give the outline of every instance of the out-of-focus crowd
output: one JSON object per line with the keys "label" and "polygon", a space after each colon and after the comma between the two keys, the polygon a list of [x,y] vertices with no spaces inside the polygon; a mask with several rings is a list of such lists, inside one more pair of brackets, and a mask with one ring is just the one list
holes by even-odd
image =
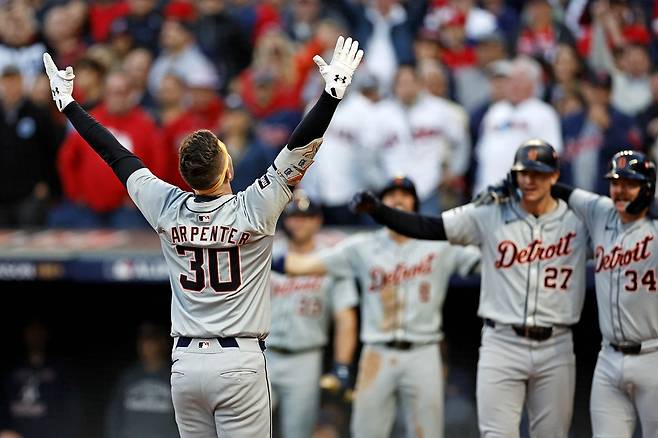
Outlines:
{"label": "out-of-focus crowd", "polygon": [[519,144],[533,136],[547,140],[560,152],[563,181],[604,194],[606,188],[599,176],[614,152],[629,147],[655,153],[658,133],[658,72],[655,68],[658,51],[658,5],[648,1],[528,0],[261,0],[1,0],[0,19],[0,227],[102,227],[141,228],[147,225],[111,172],[53,106],[41,58],[49,50],[58,66],[73,65],[76,76],[74,97],[159,176],[186,189],[178,172],[177,145],[187,133],[203,127],[214,131],[225,142],[236,166],[235,190],[244,189],[265,171],[296,125],[304,110],[324,88],[311,57],[319,53],[329,60],[337,34],[352,35],[361,42],[366,54],[352,90],[338,109],[316,162],[303,181],[305,191],[323,206],[326,224],[359,224],[359,220],[346,206],[356,189],[377,189],[389,176],[406,174],[416,182],[423,212],[433,213],[461,203],[472,194],[503,177]]}

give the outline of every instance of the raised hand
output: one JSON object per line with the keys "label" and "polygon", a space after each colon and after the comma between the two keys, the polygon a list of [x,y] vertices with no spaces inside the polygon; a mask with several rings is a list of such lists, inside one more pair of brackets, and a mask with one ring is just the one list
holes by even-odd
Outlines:
{"label": "raised hand", "polygon": [[72,66],[66,67],[66,70],[58,70],[50,55],[47,52],[43,54],[43,59],[45,70],[50,82],[50,86],[53,99],[56,104],[58,109],[61,112],[70,103],[74,101],[72,96],[74,75]]}
{"label": "raised hand", "polygon": [[356,193],[352,199],[349,205],[349,209],[354,213],[359,214],[369,214],[373,212],[381,202],[374,194],[369,191],[362,191]]}
{"label": "raised hand", "polygon": [[353,74],[359,65],[363,56],[363,50],[358,50],[359,42],[348,37],[346,41],[341,35],[337,41],[332,58],[331,63],[327,64],[321,56],[317,55],[313,58],[314,62],[318,65],[320,72],[326,83],[325,90],[333,96],[341,100],[347,88],[351,82]]}

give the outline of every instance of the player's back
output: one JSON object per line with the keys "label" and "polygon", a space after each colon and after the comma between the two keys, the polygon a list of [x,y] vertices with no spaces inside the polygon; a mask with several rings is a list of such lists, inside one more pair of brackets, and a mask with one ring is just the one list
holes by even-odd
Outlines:
{"label": "player's back", "polygon": [[273,237],[278,217],[291,196],[289,189],[271,167],[266,174],[242,192],[215,197],[194,196],[161,181],[145,170],[135,172],[128,184],[131,195],[160,236],[162,249],[169,272],[172,291],[172,336],[205,337],[265,337],[270,325],[269,280]]}

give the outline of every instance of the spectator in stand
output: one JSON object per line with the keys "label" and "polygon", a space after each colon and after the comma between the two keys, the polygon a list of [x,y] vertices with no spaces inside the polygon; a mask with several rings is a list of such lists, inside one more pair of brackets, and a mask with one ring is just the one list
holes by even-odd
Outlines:
{"label": "spectator in stand", "polygon": [[[57,164],[66,200],[52,211],[49,220],[51,226],[56,227],[85,228],[110,227],[115,228],[140,228],[148,226],[142,215],[130,200],[122,184],[112,176],[112,172],[102,159],[85,144],[81,136],[75,131],[70,133],[60,150]],[[91,115],[110,130],[122,145],[137,155],[159,176],[163,176],[165,171],[167,155],[160,131],[149,115],[142,109],[137,107],[129,76],[123,71],[115,71],[107,75],[103,102],[91,111]]]}
{"label": "spectator in stand", "polygon": [[489,185],[499,182],[505,176],[511,165],[517,148],[524,142],[533,138],[540,138],[551,144],[559,154],[562,150],[562,142],[559,119],[556,110],[536,97],[542,78],[542,70],[537,62],[529,58],[522,56],[515,59],[512,63],[505,88],[505,99],[495,103],[488,109],[481,124],[479,140],[476,147],[477,168],[475,172],[475,182],[473,192],[478,193]]}
{"label": "spectator in stand", "polygon": [[174,74],[166,74],[161,81],[157,97],[159,111],[158,120],[163,132],[164,146],[167,152],[166,169],[163,175],[166,181],[189,192],[189,187],[180,174],[179,170],[178,151],[181,140],[196,129],[200,129],[201,123],[197,117],[187,108],[188,98],[188,90],[184,79]]}
{"label": "spectator in stand", "polygon": [[479,39],[475,41],[475,57],[476,63],[469,67],[462,68],[454,72],[455,86],[456,91],[455,96],[457,101],[464,106],[467,111],[472,111],[488,100],[490,96],[489,76],[486,69],[494,62],[505,59],[507,55],[504,40],[502,34],[495,32],[495,33],[482,35]]}
{"label": "spectator in stand", "polygon": [[8,430],[0,430],[0,438],[24,438],[23,436],[14,431]]}
{"label": "spectator in stand", "polygon": [[279,111],[297,111],[301,106],[301,93],[305,80],[295,59],[295,50],[290,40],[280,30],[271,30],[262,36],[258,41],[254,51],[254,55],[251,66],[241,74],[237,87],[241,98],[254,117],[259,118],[267,117]]}
{"label": "spectator in stand", "polygon": [[89,111],[95,107],[100,101],[103,95],[103,87],[105,80],[106,70],[105,66],[92,57],[82,57],[76,64],[75,69],[76,81],[75,98],[85,110]]}
{"label": "spectator in stand", "polygon": [[198,70],[194,71],[189,71],[185,76],[186,84],[189,90],[190,104],[190,110],[200,122],[200,128],[208,129],[214,132],[218,130],[220,121],[224,108],[224,104],[217,91],[219,86],[218,79],[214,72],[207,70]]}
{"label": "spectator in stand", "polygon": [[222,138],[231,156],[234,167],[238,166],[242,160],[246,152],[253,147],[256,141],[253,121],[251,116],[238,95],[233,94],[226,97],[226,106],[220,121],[220,133],[219,138]]}
{"label": "spectator in stand", "polygon": [[109,38],[112,24],[116,20],[126,16],[129,12],[129,6],[127,2],[112,0],[95,0],[89,4],[89,31],[91,39],[95,42],[105,42]]}
{"label": "spectator in stand", "polygon": [[545,93],[545,100],[553,106],[557,106],[558,102],[566,95],[575,93],[580,87],[580,79],[582,79],[585,66],[578,54],[575,47],[565,44],[560,44],[557,48],[551,67],[551,78],[552,80],[546,88]]}
{"label": "spectator in stand", "polygon": [[43,73],[42,56],[46,49],[45,45],[38,38],[37,22],[34,14],[34,10],[23,2],[13,1],[0,8],[0,71],[11,64],[18,67],[23,77],[26,89],[30,88],[36,76]]}
{"label": "spectator in stand", "polygon": [[442,201],[439,197],[439,187],[443,185],[452,185],[454,179],[462,177],[467,168],[471,151],[471,145],[468,134],[468,121],[463,111],[456,110],[453,102],[431,95],[423,90],[422,83],[417,70],[410,66],[403,66],[398,71],[395,84],[395,97],[380,102],[375,115],[377,128],[375,146],[382,160],[385,175],[390,178],[400,175],[413,175],[420,201],[420,210],[428,214],[440,213]]}
{"label": "spectator in stand", "polygon": [[[511,62],[507,60],[500,60],[494,62],[489,65],[486,71],[488,77],[487,82],[489,86],[489,99],[481,104],[470,113],[470,133],[472,142],[475,146],[479,140],[481,132],[481,125],[485,115],[489,108],[496,103],[505,99],[505,90],[507,87],[507,82],[511,69]],[[469,180],[472,186],[474,175],[474,167],[472,164],[469,171],[471,174]],[[475,163],[475,155],[471,158]]]}
{"label": "spectator in stand", "polygon": [[[144,47],[153,53],[157,53],[159,48],[158,42],[163,22],[162,12],[158,10],[158,0],[127,0],[129,11],[125,18],[126,33],[132,36],[135,47]],[[124,18],[120,18],[117,20],[124,20]]]}
{"label": "spectator in stand", "polygon": [[218,84],[217,73],[213,64],[201,51],[196,43],[193,29],[194,11],[189,9],[174,7],[175,3],[170,3],[165,12],[166,19],[163,25],[160,37],[161,47],[161,52],[154,62],[149,74],[148,87],[152,95],[156,94],[161,79],[167,73],[174,73],[182,77],[186,76],[191,73],[212,77],[213,81]]}
{"label": "spectator in stand", "polygon": [[454,71],[463,68],[472,67],[476,62],[476,54],[474,48],[467,42],[465,28],[466,20],[466,16],[455,9],[453,14],[446,17],[440,28],[440,37],[442,44],[442,51],[440,57],[441,61],[449,68]]}
{"label": "spectator in stand", "polygon": [[511,53],[513,53],[516,47],[516,42],[519,29],[520,18],[517,10],[508,2],[504,0],[483,0],[482,3],[484,9],[495,17],[497,29],[504,37],[506,50]]}
{"label": "spectator in stand", "polygon": [[[615,9],[608,6],[607,2],[597,1],[593,7],[593,18],[591,48],[589,55],[590,66],[596,70],[606,70],[612,77],[612,94],[611,101],[617,109],[630,116],[635,116],[649,105],[651,100],[651,90],[649,76],[651,68],[651,61],[646,47],[641,43],[635,42],[630,38],[623,35],[619,19],[615,12]],[[618,35],[612,38],[613,44],[617,41],[617,48],[621,50],[617,64],[608,44],[609,35]]]}
{"label": "spectator in stand", "polygon": [[364,188],[371,188],[378,191],[384,178],[373,146],[373,135],[377,128],[376,120],[373,116],[379,97],[376,77],[363,69],[355,79],[354,88],[347,96],[334,115],[331,123],[324,136],[323,147],[319,150],[315,163],[304,176],[301,186],[311,199],[321,204],[324,217],[324,223],[328,225],[354,225],[363,223],[362,217],[354,214],[349,210],[348,205],[354,193]]}
{"label": "spectator in stand", "polygon": [[171,398],[170,371],[170,361],[168,355],[170,350],[169,339],[165,330],[152,324],[144,323],[139,328],[137,343],[138,363],[121,373],[112,393],[106,414],[105,431],[105,438],[172,438],[179,437]]}
{"label": "spectator in stand", "polygon": [[322,4],[321,0],[292,0],[290,5],[283,15],[283,26],[285,31],[292,40],[296,42],[305,42],[313,37],[314,33],[314,29],[322,17]]}
{"label": "spectator in stand", "polygon": [[300,113],[293,111],[279,111],[268,116],[257,122],[255,127],[256,139],[245,152],[239,164],[235,168],[234,178],[231,183],[233,190],[238,191],[245,189],[263,174],[276,156],[285,145],[290,135],[301,118]]}
{"label": "spectator in stand", "polygon": [[518,54],[533,57],[540,60],[545,63],[551,63],[555,56],[559,44],[575,45],[575,40],[569,29],[564,24],[554,20],[552,6],[549,0],[530,0],[525,3],[523,12],[524,20],[524,24],[518,36],[516,49]]}
{"label": "spectator in stand", "polygon": [[42,226],[45,222],[50,199],[59,194],[59,184],[54,164],[58,145],[61,140],[47,112],[30,102],[25,94],[21,73],[16,66],[6,66],[0,73],[0,136],[2,140],[0,150],[0,227],[29,227]]}
{"label": "spectator in stand", "polygon": [[389,93],[392,87],[398,66],[412,64],[414,60],[413,53],[413,46],[415,35],[422,25],[428,9],[428,0],[416,0],[403,3],[398,0],[379,0],[371,2],[353,2],[349,0],[329,0],[328,4],[334,6],[345,18],[354,38],[360,42],[369,55],[364,58],[364,67],[377,76],[382,95]]}
{"label": "spectator in stand", "polygon": [[76,0],[59,6],[55,6],[49,9],[46,13],[43,25],[43,35],[48,46],[53,53],[55,61],[61,65],[74,65],[79,59],[83,57],[86,47],[82,40],[82,31],[85,24],[86,10],[86,3]]}
{"label": "spectator in stand", "polygon": [[581,111],[565,118],[562,122],[565,150],[561,158],[561,176],[565,182],[576,187],[604,195],[609,191],[609,182],[599,177],[605,173],[613,155],[623,149],[637,148],[641,146],[640,132],[634,120],[616,109],[611,102],[612,79],[607,73],[592,73],[582,87],[586,103],[585,108]]}
{"label": "spectator in stand", "polygon": [[149,73],[153,62],[153,55],[146,48],[135,48],[127,54],[122,64],[122,68],[130,78],[134,94],[139,106],[151,112],[155,111],[156,103],[148,88]]}
{"label": "spectator in stand", "polygon": [[[136,48],[136,44],[132,34],[130,34],[130,29],[128,25],[128,19],[125,17],[120,17],[112,22],[109,33],[107,45],[110,49],[114,57],[120,62],[133,50]],[[143,49],[151,53],[149,49]]]}
{"label": "spectator in stand", "polygon": [[44,324],[38,321],[31,321],[24,327],[23,336],[25,354],[14,368],[3,376],[1,399],[6,400],[8,427],[25,438],[64,437],[75,437],[79,429],[81,408],[77,386],[71,379],[72,375],[67,369],[64,362],[53,360],[48,351],[49,333]]}
{"label": "spectator in stand", "polygon": [[654,69],[650,77],[652,94],[652,100],[650,105],[638,117],[638,123],[642,130],[642,139],[645,150],[650,151],[655,160],[658,156],[658,69]]}
{"label": "spectator in stand", "polygon": [[203,53],[213,62],[220,79],[221,89],[226,91],[232,79],[248,66],[251,60],[252,48],[249,41],[247,33],[243,30],[237,17],[229,11],[229,0],[197,0],[199,16],[194,27],[197,42]]}

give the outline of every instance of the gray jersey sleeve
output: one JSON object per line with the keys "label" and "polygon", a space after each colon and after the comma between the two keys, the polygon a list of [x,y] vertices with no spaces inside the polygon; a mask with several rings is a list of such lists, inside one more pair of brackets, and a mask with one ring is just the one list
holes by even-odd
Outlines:
{"label": "gray jersey sleeve", "polygon": [[162,214],[178,197],[186,195],[186,192],[158,178],[147,168],[142,168],[131,174],[127,181],[127,188],[129,195],[138,208],[151,226],[157,231],[160,227],[159,220]]}
{"label": "gray jersey sleeve", "polygon": [[285,180],[271,165],[265,174],[253,183],[243,192],[239,194],[243,199],[242,205],[248,221],[256,232],[266,235],[274,235],[276,224],[281,213],[292,197],[292,193]]}
{"label": "gray jersey sleeve", "polygon": [[481,252],[478,247],[472,246],[467,246],[465,247],[453,247],[455,252],[455,261],[456,271],[460,276],[464,277],[470,274],[480,265],[481,259]]}
{"label": "gray jersey sleeve", "polygon": [[473,204],[468,204],[446,211],[442,215],[445,230],[449,241],[454,244],[465,245],[480,245],[486,232],[484,228],[487,222],[486,217],[496,213],[494,206],[476,206]]}
{"label": "gray jersey sleeve", "polygon": [[331,310],[334,314],[346,309],[354,307],[358,304],[358,297],[355,280],[354,278],[337,277],[333,279],[332,285],[329,294],[330,294]]}
{"label": "gray jersey sleeve", "polygon": [[357,250],[360,240],[360,236],[354,236],[344,240],[334,247],[322,251],[317,255],[322,261],[326,268],[327,274],[336,277],[348,277],[353,278],[359,274],[357,264],[358,255]]}
{"label": "gray jersey sleeve", "polygon": [[607,211],[614,207],[610,198],[593,193],[580,189],[574,189],[568,200],[568,205],[585,224],[589,230],[595,229],[596,221],[605,220]]}

